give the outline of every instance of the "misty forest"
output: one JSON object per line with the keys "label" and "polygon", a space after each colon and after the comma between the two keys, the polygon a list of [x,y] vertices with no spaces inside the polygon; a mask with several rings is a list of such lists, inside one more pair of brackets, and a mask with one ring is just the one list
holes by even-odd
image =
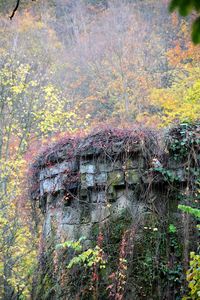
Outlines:
{"label": "misty forest", "polygon": [[0,300],[194,300],[200,299],[200,125],[200,0],[0,0],[0,226]]}

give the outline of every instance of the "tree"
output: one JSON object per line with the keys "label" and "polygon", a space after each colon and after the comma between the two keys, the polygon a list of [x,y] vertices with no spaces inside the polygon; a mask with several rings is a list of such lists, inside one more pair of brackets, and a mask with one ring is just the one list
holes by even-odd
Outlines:
{"label": "tree", "polygon": [[[188,16],[192,11],[193,10],[199,13],[200,9],[200,5],[199,0],[190,0],[186,1],[182,0],[171,0],[169,8],[170,11],[172,12],[177,9],[178,9],[181,16]],[[192,30],[192,39],[195,45],[200,43],[200,17],[197,17],[193,23]],[[11,20],[14,16],[20,5],[21,1],[22,0],[16,0],[16,3],[14,8],[10,16],[10,18]],[[96,4],[100,4],[106,7],[107,9],[108,5],[108,4],[106,0],[100,0],[96,1],[90,0],[91,4],[96,5]],[[33,0],[31,1],[35,1],[37,0]]]}
{"label": "tree", "polygon": [[199,118],[200,100],[199,102],[200,92],[199,88],[200,84],[199,78],[200,74],[200,64],[199,45],[195,46],[190,40],[187,24],[183,22],[179,33],[183,39],[174,41],[174,46],[166,52],[169,68],[166,74],[168,78],[168,83],[166,87],[154,88],[151,92],[151,98],[150,103],[154,108],[154,114],[148,114],[148,118],[150,122],[156,122],[162,126],[167,126],[175,122],[189,122],[198,120]]}
{"label": "tree", "polygon": [[[68,130],[70,132],[78,128],[79,122],[74,108],[70,108],[69,102],[53,80],[52,67],[55,71],[55,57],[44,44],[48,40],[51,46],[57,49],[57,40],[52,30],[48,29],[43,23],[27,13],[20,17],[20,21],[8,26],[6,19],[0,18],[0,22],[5,25],[2,30],[2,38],[0,44],[1,57],[0,62],[0,174],[0,278],[0,298],[10,300],[18,298],[27,299],[31,293],[33,277],[36,266],[36,250],[38,242],[38,233],[35,229],[31,213],[31,204],[28,200],[27,172],[32,156],[37,154],[30,151],[30,144],[34,144],[34,140],[40,139],[40,145],[47,139]],[[30,42],[26,45],[27,34]],[[42,44],[42,35],[45,40]]]}
{"label": "tree", "polygon": [[[178,9],[179,12],[181,16],[188,16],[193,10],[197,13],[199,13],[200,11],[200,1],[198,0],[186,0],[188,1],[182,0],[172,0],[169,8],[171,12],[172,12],[177,9]],[[200,16],[198,17],[197,17],[193,23],[192,30],[192,39],[195,45],[200,43]]]}
{"label": "tree", "polygon": [[[111,1],[108,6],[106,1],[81,1],[57,0],[38,2],[33,6],[31,1],[21,0],[18,13],[11,21],[6,17],[0,16],[0,31],[1,35],[0,46],[0,246],[0,280],[1,298],[10,300],[17,297],[29,298],[38,242],[38,237],[34,230],[26,182],[28,166],[43,146],[67,134],[89,129],[105,123],[123,126],[138,120],[140,115],[149,113],[149,121],[156,118],[155,111],[160,113],[159,123],[168,124],[174,120],[173,112],[179,111],[180,119],[193,112],[190,99],[196,104],[195,116],[197,115],[199,91],[199,60],[198,47],[194,47],[178,30],[181,20],[169,14],[162,1]],[[10,12],[17,2],[1,0],[0,5]],[[163,74],[168,74],[171,81],[163,80]],[[189,103],[185,111],[182,103]],[[185,88],[188,96],[183,99]],[[172,20],[177,24],[174,28]]]}

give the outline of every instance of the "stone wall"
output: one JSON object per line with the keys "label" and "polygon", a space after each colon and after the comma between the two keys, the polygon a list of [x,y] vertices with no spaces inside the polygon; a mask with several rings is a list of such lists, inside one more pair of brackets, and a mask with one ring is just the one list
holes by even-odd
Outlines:
{"label": "stone wall", "polygon": [[[183,254],[189,251],[190,244],[184,242],[182,216],[177,210],[178,196],[177,189],[184,194],[187,187],[187,173],[185,169],[185,161],[179,162],[170,158],[158,145],[158,140],[156,134],[148,130],[124,130],[108,129],[81,139],[66,139],[54,145],[41,155],[33,165],[34,174],[31,194],[34,202],[38,203],[44,215],[44,219],[39,267],[41,274],[35,292],[35,299],[158,299],[176,299],[181,284],[181,280],[170,282],[168,273],[177,271],[183,259]],[[71,249],[56,251],[56,245],[68,241],[76,241],[84,236],[83,249],[93,249],[99,242],[99,236],[101,236],[101,247],[105,256],[106,266],[105,270],[96,270],[98,280],[94,281],[94,264],[91,268],[78,265],[71,269],[67,269],[67,265],[72,257],[77,254]],[[124,258],[124,270],[121,270],[125,282],[120,283],[120,263]],[[169,224],[174,224],[179,231],[173,234],[168,232]],[[191,234],[188,226],[187,231],[187,238]],[[179,278],[179,274],[173,274]]]}

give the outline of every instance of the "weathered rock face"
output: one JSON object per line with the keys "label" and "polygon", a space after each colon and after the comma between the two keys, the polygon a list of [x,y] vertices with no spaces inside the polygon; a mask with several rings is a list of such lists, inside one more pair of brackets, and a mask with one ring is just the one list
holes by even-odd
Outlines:
{"label": "weathered rock face", "polygon": [[[77,148],[75,150],[70,140],[59,148],[54,150],[41,159],[40,164],[40,170],[38,175],[39,191],[39,199],[41,208],[45,214],[44,235],[46,238],[51,232],[51,223],[53,217],[58,223],[58,239],[76,239],[83,235],[89,238],[92,225],[98,223],[107,221],[111,215],[116,217],[126,208],[134,212],[137,199],[135,192],[136,188],[142,184],[145,180],[145,175],[149,162],[149,158],[147,153],[142,153],[142,146],[139,139],[133,140],[130,139],[131,132],[124,132],[114,133],[108,131],[106,137],[100,134],[96,136],[91,136],[79,142],[74,142]],[[143,210],[143,203],[137,203],[138,209]]]}
{"label": "weathered rock face", "polygon": [[[169,223],[177,224],[177,203],[174,191],[163,176],[164,170],[158,151],[157,139],[151,131],[137,130],[133,131],[125,130],[107,130],[80,140],[68,139],[54,146],[41,156],[34,165],[35,171],[34,179],[35,183],[32,192],[33,201],[38,201],[44,215],[43,234],[41,245],[40,270],[42,276],[38,281],[38,285],[34,299],[176,299],[177,287],[166,281],[165,269],[159,265],[160,257],[164,256],[161,264],[172,265],[172,269],[179,264],[180,258],[184,249],[175,249],[170,243],[171,236],[167,232]],[[106,267],[103,271],[94,264],[90,268],[86,266],[76,266],[72,269],[68,270],[66,266],[75,253],[68,248],[61,251],[56,251],[56,245],[68,241],[76,241],[84,236],[83,249],[94,248],[99,242],[105,257]],[[170,171],[174,178],[178,178],[178,185],[184,193],[186,180],[184,168],[173,161],[171,164]],[[174,239],[179,237],[174,235]],[[94,279],[94,270],[96,275]]]}

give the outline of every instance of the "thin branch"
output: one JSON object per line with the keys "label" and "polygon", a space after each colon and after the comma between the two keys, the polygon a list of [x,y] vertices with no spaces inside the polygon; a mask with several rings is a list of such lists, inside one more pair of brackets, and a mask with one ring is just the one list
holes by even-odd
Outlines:
{"label": "thin branch", "polygon": [[16,6],[15,7],[10,17],[10,20],[12,20],[12,18],[13,18],[15,14],[18,9],[20,2],[20,0],[17,0]]}
{"label": "thin branch", "polygon": [[[15,7],[10,17],[9,17],[10,19],[11,21],[14,16],[19,7],[20,1],[21,0],[17,0],[16,6]],[[35,1],[37,0],[33,0],[31,1]]]}

